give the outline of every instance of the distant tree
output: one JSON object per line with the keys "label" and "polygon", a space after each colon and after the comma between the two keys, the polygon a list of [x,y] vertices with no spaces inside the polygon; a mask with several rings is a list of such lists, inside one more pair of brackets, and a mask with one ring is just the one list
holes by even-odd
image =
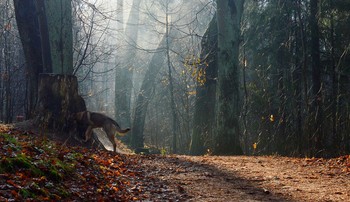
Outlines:
{"label": "distant tree", "polygon": [[[128,70],[127,68],[117,67],[115,71],[115,101],[114,105],[115,109],[115,119],[119,121],[122,125],[126,124],[130,121],[127,116],[130,112],[129,110],[126,114],[124,111],[127,104],[126,102],[130,102],[130,99],[125,96],[125,94],[124,90],[125,90],[124,82],[125,75]],[[117,3],[117,29],[121,31],[120,32],[124,33],[124,16],[123,18],[124,13],[123,8],[124,10],[124,1],[122,0],[118,0]],[[117,64],[118,62],[120,66],[120,61],[116,61]],[[118,60],[119,56],[118,55],[116,60]],[[128,138],[130,137],[125,137]]]}
{"label": "distant tree", "polygon": [[23,62],[23,55],[19,39],[18,38],[18,32],[15,25],[16,25],[15,21],[14,16],[13,4],[11,0],[5,0],[0,2],[0,51],[1,49],[0,58],[0,100],[2,101],[0,105],[0,121],[7,123],[14,121],[17,115],[25,116],[24,112],[25,84]]}
{"label": "distant tree", "polygon": [[144,131],[146,115],[149,104],[151,100],[154,95],[154,91],[156,79],[158,74],[166,59],[166,53],[164,52],[164,48],[167,44],[167,41],[169,45],[172,42],[165,40],[169,37],[164,36],[160,43],[158,47],[158,51],[154,54],[145,73],[144,80],[143,78],[142,84],[137,96],[135,103],[135,108],[133,118],[132,130],[131,143],[132,147],[139,148],[144,146]]}
{"label": "distant tree", "polygon": [[323,100],[322,95],[322,84],[321,77],[322,67],[320,59],[320,43],[319,24],[318,26],[319,20],[319,13],[318,0],[310,0],[310,32],[311,36],[310,47],[311,56],[312,78],[312,94],[313,92],[312,101],[312,112],[315,117],[313,124],[314,129],[313,130],[313,134],[310,134],[310,144],[312,151],[312,155],[318,155],[320,151],[324,149],[324,145],[323,112],[323,108],[322,104]]}
{"label": "distant tree", "polygon": [[136,63],[135,58],[137,47],[138,34],[139,30],[138,26],[139,22],[140,5],[141,1],[139,0],[133,0],[131,9],[124,33],[125,39],[123,46],[125,47],[125,51],[118,55],[119,61],[118,60],[119,66],[117,69],[115,95],[115,116],[122,126],[131,126],[131,96],[133,89],[133,77],[135,69],[136,69],[135,64]]}
{"label": "distant tree", "polygon": [[244,25],[245,29],[244,33],[246,56],[248,64],[247,73],[247,91],[249,95],[247,117],[248,127],[250,131],[249,144],[257,143],[256,153],[270,154],[275,153],[286,155],[331,156],[346,151],[348,132],[348,127],[343,127],[348,124],[347,110],[339,110],[347,108],[347,103],[349,91],[344,87],[348,85],[347,69],[348,46],[349,42],[348,31],[342,28],[348,21],[346,11],[350,5],[344,1],[328,1],[321,4],[319,1],[294,1],[290,0],[282,1],[258,1],[248,0],[246,6],[247,10]]}

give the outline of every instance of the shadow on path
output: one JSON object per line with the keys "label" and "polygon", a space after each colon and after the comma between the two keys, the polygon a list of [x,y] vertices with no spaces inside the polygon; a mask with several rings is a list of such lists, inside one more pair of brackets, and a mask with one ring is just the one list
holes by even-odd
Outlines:
{"label": "shadow on path", "polygon": [[186,192],[191,197],[191,201],[295,201],[291,197],[276,193],[274,193],[262,187],[262,183],[264,180],[258,178],[254,179],[248,179],[233,170],[223,169],[205,163],[195,162],[181,156],[172,156],[168,157],[156,156],[145,156],[143,159],[143,167],[149,176],[156,177],[167,182],[171,186],[172,186],[180,192]]}

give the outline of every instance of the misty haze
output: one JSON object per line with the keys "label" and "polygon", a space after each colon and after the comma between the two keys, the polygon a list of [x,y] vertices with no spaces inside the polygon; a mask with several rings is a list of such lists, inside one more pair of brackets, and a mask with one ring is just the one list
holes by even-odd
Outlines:
{"label": "misty haze", "polygon": [[[0,139],[1,145],[0,178],[0,201],[47,200],[146,201],[350,201],[349,187],[350,159],[350,26],[350,1],[340,0],[151,0],[0,0]],[[102,178],[91,177],[94,172]]]}

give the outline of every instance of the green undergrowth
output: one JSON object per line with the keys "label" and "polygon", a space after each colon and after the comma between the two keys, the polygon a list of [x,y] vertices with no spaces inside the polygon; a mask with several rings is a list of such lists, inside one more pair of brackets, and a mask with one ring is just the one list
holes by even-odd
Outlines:
{"label": "green undergrowth", "polygon": [[74,168],[75,155],[71,155],[67,160],[64,160],[63,156],[60,156],[60,151],[55,151],[55,146],[51,143],[47,141],[37,141],[33,144],[30,140],[27,142],[20,142],[13,136],[6,134],[0,134],[0,138],[2,142],[3,155],[0,161],[0,173],[9,173],[7,172],[15,173],[19,171],[24,171],[28,176],[39,177],[45,177],[49,179],[56,180],[58,181],[71,174]]}
{"label": "green undergrowth", "polygon": [[67,149],[45,139],[35,138],[26,135],[18,134],[6,134],[0,133],[0,152],[1,156],[0,161],[0,175],[5,177],[1,179],[0,183],[7,183],[7,186],[12,189],[12,195],[15,195],[15,198],[20,200],[25,199],[37,198],[39,196],[44,200],[55,200],[63,198],[69,195],[69,194],[64,185],[59,183],[68,178],[74,177],[75,166],[78,160],[82,158],[82,154],[72,152]]}

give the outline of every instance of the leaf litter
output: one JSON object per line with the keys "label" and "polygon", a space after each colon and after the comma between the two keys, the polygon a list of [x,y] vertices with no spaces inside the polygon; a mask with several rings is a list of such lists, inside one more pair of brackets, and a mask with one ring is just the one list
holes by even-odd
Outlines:
{"label": "leaf litter", "polygon": [[79,201],[83,200],[96,201],[137,201],[153,199],[161,201],[186,199],[181,195],[174,191],[163,182],[153,177],[147,177],[141,167],[139,163],[141,156],[133,155],[117,154],[112,152],[76,147],[66,147],[43,138],[39,138],[32,135],[23,134],[23,132],[1,128],[0,131],[0,152],[1,156],[0,163],[0,201],[17,201],[74,200]]}
{"label": "leaf litter", "polygon": [[172,155],[168,156],[152,155],[117,154],[113,152],[75,147],[66,147],[57,142],[43,138],[30,131],[18,131],[5,125],[0,125],[0,201],[55,201],[59,200],[68,201],[207,201],[350,201],[350,155],[330,159],[316,158],[296,158],[272,156],[261,156],[257,157],[247,156],[190,156]]}

